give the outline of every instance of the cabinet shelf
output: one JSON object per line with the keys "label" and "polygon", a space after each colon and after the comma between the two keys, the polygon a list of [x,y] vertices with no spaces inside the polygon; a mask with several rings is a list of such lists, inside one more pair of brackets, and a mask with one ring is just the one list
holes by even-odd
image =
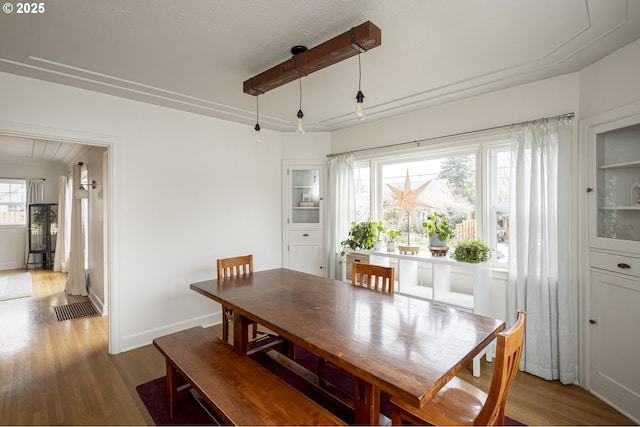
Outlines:
{"label": "cabinet shelf", "polygon": [[604,206],[600,207],[600,209],[605,210],[636,210],[640,211],[640,204],[638,205],[616,206]]}
{"label": "cabinet shelf", "polygon": [[293,210],[317,210],[320,208],[318,207],[292,207]]}
{"label": "cabinet shelf", "polygon": [[633,167],[640,167],[640,159],[635,161],[618,163],[602,165],[598,168],[603,169],[615,169]]}

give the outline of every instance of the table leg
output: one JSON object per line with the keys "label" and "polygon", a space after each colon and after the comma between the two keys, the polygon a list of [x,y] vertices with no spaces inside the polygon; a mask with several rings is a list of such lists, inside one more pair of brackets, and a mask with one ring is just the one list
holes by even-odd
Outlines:
{"label": "table leg", "polygon": [[380,403],[380,392],[377,386],[371,384],[357,377],[355,379],[355,424],[362,425],[379,425]]}
{"label": "table leg", "polygon": [[170,419],[174,418],[173,417],[173,413],[175,409],[177,402],[177,373],[175,369],[167,358],[166,363],[166,371],[167,375],[166,378],[166,382],[167,392],[169,400],[169,407]]}
{"label": "table leg", "polygon": [[233,313],[234,319],[233,323],[234,327],[234,347],[243,354],[247,354],[248,350],[248,329],[249,323],[248,319],[234,311]]}

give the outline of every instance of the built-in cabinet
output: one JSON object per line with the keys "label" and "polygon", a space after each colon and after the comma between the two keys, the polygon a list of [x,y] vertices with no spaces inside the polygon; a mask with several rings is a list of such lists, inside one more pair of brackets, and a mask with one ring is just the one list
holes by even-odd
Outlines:
{"label": "built-in cabinet", "polygon": [[285,162],[283,167],[284,185],[284,210],[285,214],[284,223],[284,245],[283,262],[285,267],[296,270],[318,275],[324,276],[324,235],[323,231],[324,221],[323,188],[324,166],[319,164],[307,164],[303,162]]}
{"label": "built-in cabinet", "polygon": [[589,271],[589,312],[586,319],[588,331],[589,387],[592,392],[635,420],[640,420],[640,371],[637,366],[640,355],[640,268],[640,109],[633,111],[622,109],[619,116],[608,114],[584,122],[583,133],[589,148],[588,163],[588,185],[586,189],[589,209],[588,215],[589,239],[588,255]]}

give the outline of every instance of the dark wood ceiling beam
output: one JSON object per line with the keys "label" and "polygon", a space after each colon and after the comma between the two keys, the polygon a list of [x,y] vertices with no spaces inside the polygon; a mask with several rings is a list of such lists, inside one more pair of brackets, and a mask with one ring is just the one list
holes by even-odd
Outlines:
{"label": "dark wood ceiling beam", "polygon": [[276,66],[261,73],[247,80],[243,84],[244,93],[256,96],[295,80],[302,75],[307,75],[349,58],[356,55],[361,51],[367,51],[381,45],[381,30],[372,22],[368,21],[362,24],[302,53],[298,54]]}

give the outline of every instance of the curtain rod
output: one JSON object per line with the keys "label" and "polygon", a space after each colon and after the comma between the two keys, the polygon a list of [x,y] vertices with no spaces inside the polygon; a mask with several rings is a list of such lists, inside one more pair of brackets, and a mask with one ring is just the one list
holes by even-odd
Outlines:
{"label": "curtain rod", "polygon": [[[29,178],[13,177],[0,177],[0,179],[27,179]],[[30,178],[33,179],[39,179],[45,181],[46,181],[46,178]]]}
{"label": "curtain rod", "polygon": [[376,147],[372,147],[337,153],[329,154],[325,157],[330,158],[337,157],[343,155],[369,151],[390,148],[394,148],[412,144],[416,144],[448,138],[461,136],[484,132],[506,128],[518,125],[524,125],[541,121],[560,119],[571,119],[576,115],[572,112],[559,115],[520,122],[497,126],[476,130],[463,132],[447,135],[434,137],[399,143],[385,145]]}

